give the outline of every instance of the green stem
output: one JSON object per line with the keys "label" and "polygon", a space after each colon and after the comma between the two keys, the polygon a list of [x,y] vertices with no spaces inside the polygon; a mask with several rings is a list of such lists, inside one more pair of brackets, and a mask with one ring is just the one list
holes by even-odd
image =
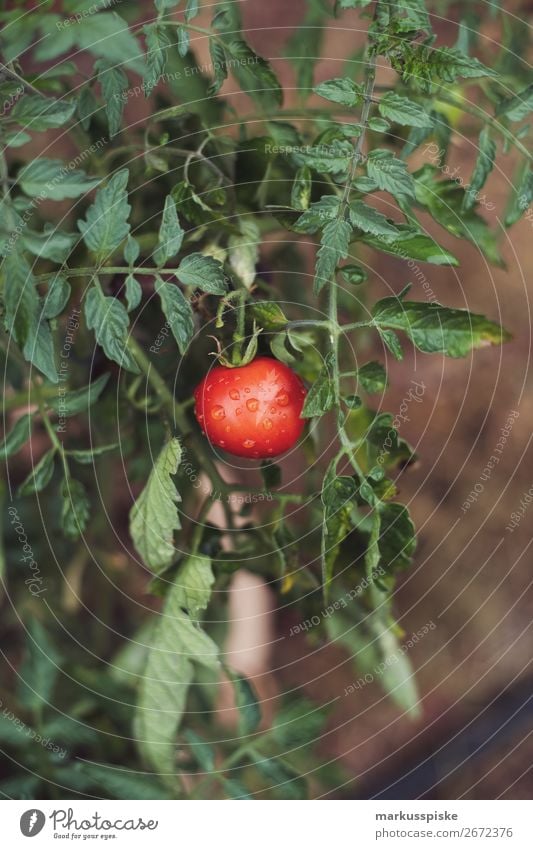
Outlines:
{"label": "green stem", "polygon": [[42,388],[36,379],[33,383],[38,403],[38,408],[46,430],[53,446],[60,455],[64,471],[65,477],[68,480],[70,476],[68,461],[64,447],[55,430],[51,422],[45,407],[45,400],[42,394]]}

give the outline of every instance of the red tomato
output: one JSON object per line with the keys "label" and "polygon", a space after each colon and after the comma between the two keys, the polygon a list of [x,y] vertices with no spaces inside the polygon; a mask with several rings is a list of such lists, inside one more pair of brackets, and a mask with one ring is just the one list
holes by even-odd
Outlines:
{"label": "red tomato", "polygon": [[300,379],[287,365],[268,357],[258,357],[247,365],[233,368],[218,366],[209,372],[195,390],[195,415],[204,433],[213,444],[236,456],[259,458],[266,458],[283,453],[293,446],[301,435],[305,422],[300,416],[307,391]]}

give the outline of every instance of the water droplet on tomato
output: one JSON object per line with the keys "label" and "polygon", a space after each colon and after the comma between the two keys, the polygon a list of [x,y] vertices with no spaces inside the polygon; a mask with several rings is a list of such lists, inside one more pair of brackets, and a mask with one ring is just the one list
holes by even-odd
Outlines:
{"label": "water droplet on tomato", "polygon": [[255,443],[255,441],[251,439],[246,439],[242,444],[244,448],[250,449],[254,447]]}
{"label": "water droplet on tomato", "polygon": [[243,411],[241,407],[240,407],[236,409],[235,412],[237,416],[242,414],[242,410]]}
{"label": "water droplet on tomato", "polygon": [[224,440],[220,440],[219,442],[219,446],[222,447],[224,447],[226,443],[225,442]]}
{"label": "water droplet on tomato", "polygon": [[276,408],[275,407],[271,407],[270,409],[270,413],[273,414],[277,413],[276,412]]}
{"label": "water droplet on tomato", "polygon": [[263,427],[267,430],[269,430],[273,428],[272,420],[268,418],[265,418],[263,422]]}
{"label": "water droplet on tomato", "polygon": [[246,401],[246,406],[249,411],[253,412],[257,411],[258,407],[259,407],[259,403],[258,399],[254,398],[251,398]]}
{"label": "water droplet on tomato", "polygon": [[234,389],[231,389],[229,393],[229,397],[233,400],[239,400],[240,398],[240,394],[238,390]]}
{"label": "water droplet on tomato", "polygon": [[281,391],[276,396],[276,400],[279,406],[288,406],[289,402],[289,396],[287,392]]}
{"label": "water droplet on tomato", "polygon": [[212,418],[216,420],[221,420],[225,417],[225,413],[224,408],[220,405],[215,405],[212,409],[211,414]]}
{"label": "water droplet on tomato", "polygon": [[246,392],[244,393],[250,393],[251,389],[249,387],[245,387],[244,391]]}

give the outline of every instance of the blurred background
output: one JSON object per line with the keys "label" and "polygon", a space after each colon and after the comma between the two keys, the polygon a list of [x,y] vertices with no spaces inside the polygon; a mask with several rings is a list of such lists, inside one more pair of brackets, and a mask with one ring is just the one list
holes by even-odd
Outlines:
{"label": "blurred background", "polygon": [[[499,266],[490,265],[475,246],[443,232],[428,219],[423,224],[461,260],[458,268],[423,266],[426,283],[438,301],[482,313],[502,323],[514,336],[503,348],[482,349],[466,360],[446,361],[441,356],[419,356],[409,349],[402,363],[388,362],[391,387],[380,401],[382,409],[397,412],[413,378],[425,387],[419,403],[411,403],[400,434],[415,447],[419,461],[405,470],[399,481],[401,500],[410,507],[420,538],[413,568],[401,578],[394,604],[405,640],[430,623],[432,628],[408,651],[420,686],[422,714],[416,721],[403,716],[375,682],[348,692],[356,676],[348,657],[331,645],[310,644],[304,632],[291,634],[300,618],[286,604],[278,610],[274,595],[256,576],[241,574],[236,581],[230,610],[235,621],[228,638],[228,662],[252,677],[262,699],[266,718],[279,698],[299,687],[315,702],[332,706],[327,726],[318,743],[321,763],[340,766],[329,797],[372,798],[530,798],[533,792],[533,670],[531,666],[533,595],[531,587],[533,502],[513,529],[508,529],[533,484],[530,288],[533,265],[533,222],[524,217],[507,232],[501,229]],[[253,47],[272,62],[285,89],[287,106],[299,104],[294,65],[287,59],[293,35],[309,13],[304,0],[247,0],[241,3],[246,33]],[[322,38],[314,82],[358,71],[367,23],[356,9],[338,21],[331,19]],[[468,13],[477,24],[480,50],[490,56],[491,44],[501,41],[501,25],[488,6],[433,3],[433,25],[442,43],[455,43],[459,21]],[[126,598],[113,599],[113,583],[128,574],[128,592],[142,606],[153,605],[143,596],[146,578],[121,545],[106,541],[109,586],[98,577],[105,619],[125,617]],[[362,256],[370,272],[369,302],[401,289],[410,280],[405,262],[369,251]],[[501,157],[485,188],[488,204],[483,214],[498,228],[518,160],[512,150]],[[452,134],[448,166],[469,179],[477,155],[476,133],[469,134],[470,117],[450,114]],[[62,604],[67,612],[81,613],[69,588],[88,580],[82,563],[68,562]],[[261,259],[265,273],[283,275],[271,260],[279,248],[275,233],[263,247]],[[250,112],[250,102],[228,82],[223,91],[241,116]],[[533,8],[530,3],[506,3],[506,13],[521,19],[529,30]],[[369,358],[382,359],[385,354],[374,337],[361,337],[361,348]],[[127,106],[126,121],[141,120],[146,102],[140,97]],[[32,458],[23,452],[9,471],[23,480]],[[314,248],[300,248],[305,273],[311,273]],[[209,62],[204,40],[192,40],[200,62]],[[414,169],[431,160],[421,148],[410,165]],[[120,537],[120,496],[113,505]],[[295,474],[301,472],[302,457],[293,461]],[[141,14],[152,5],[145,0],[137,6]],[[208,26],[211,9],[197,23]],[[10,672],[5,670],[4,688],[9,690]],[[499,459],[487,472],[487,464],[494,455]],[[528,46],[524,64],[532,57]]]}

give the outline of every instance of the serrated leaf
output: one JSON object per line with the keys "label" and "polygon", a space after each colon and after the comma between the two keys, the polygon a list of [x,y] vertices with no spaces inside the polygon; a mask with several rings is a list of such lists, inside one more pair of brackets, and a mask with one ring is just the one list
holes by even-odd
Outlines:
{"label": "serrated leaf", "polygon": [[381,563],[389,572],[406,568],[411,564],[412,556],[416,547],[416,536],[415,529],[408,510],[404,505],[397,503],[388,503],[379,505],[380,523],[378,542]]}
{"label": "serrated leaf", "polygon": [[296,173],[291,190],[291,207],[295,209],[304,210],[308,209],[310,201],[312,189],[312,177],[310,169],[306,166],[302,166]]}
{"label": "serrated leaf", "polygon": [[231,235],[228,241],[230,266],[246,288],[250,289],[255,280],[256,274],[256,266],[259,259],[259,245],[261,238],[260,230],[253,218],[240,218],[239,223],[239,228],[241,232],[239,235]]}
{"label": "serrated leaf", "polygon": [[76,539],[82,534],[86,527],[90,512],[90,503],[85,488],[82,483],[72,478],[64,479],[61,489],[62,506],[61,513],[61,524],[64,536],[70,539]]}
{"label": "serrated leaf", "polygon": [[375,182],[379,189],[390,192],[393,196],[403,198],[414,198],[415,194],[413,177],[408,171],[405,163],[395,157],[387,150],[377,149],[370,152],[367,158],[367,171],[369,178]]}
{"label": "serrated leaf", "polygon": [[378,107],[380,112],[383,117],[393,122],[403,125],[418,127],[432,127],[433,123],[432,119],[428,113],[427,108],[407,98],[400,96],[393,92],[388,92],[380,99]]}
{"label": "serrated leaf", "polygon": [[321,245],[317,253],[317,258],[315,270],[314,292],[318,293],[334,276],[336,268],[340,261],[348,256],[350,243],[352,235],[352,227],[345,219],[337,219],[328,223],[324,228],[321,239]]}
{"label": "serrated leaf", "polygon": [[140,75],[145,72],[145,64],[142,58],[142,48],[130,29],[128,23],[114,11],[87,15],[72,28],[74,32],[77,43],[81,50],[86,50],[94,56],[103,58],[113,65],[127,66]]}
{"label": "serrated leaf", "polygon": [[340,199],[336,196],[326,195],[316,202],[311,204],[296,221],[293,227],[296,231],[302,233],[313,234],[324,227],[325,224],[336,219],[339,213],[340,205]]}
{"label": "serrated leaf", "polygon": [[384,330],[380,328],[379,330],[380,336],[382,340],[395,359],[399,361],[403,360],[403,353],[399,339],[394,331],[388,330]]}
{"label": "serrated leaf", "polygon": [[492,139],[488,128],[484,127],[481,132],[479,138],[479,148],[476,163],[469,184],[466,188],[463,200],[463,209],[467,210],[471,208],[475,205],[479,191],[484,185],[493,168],[496,154],[496,144]]}
{"label": "serrated leaf", "polygon": [[98,399],[101,395],[109,379],[110,374],[103,374],[92,383],[82,388],[63,393],[56,398],[46,398],[47,407],[53,411],[60,414],[62,418],[65,418],[87,412],[90,408]]}
{"label": "serrated leaf", "polygon": [[209,45],[211,62],[214,74],[214,81],[209,87],[208,92],[209,96],[213,96],[217,94],[222,86],[228,75],[228,70],[226,53],[224,48],[215,38],[210,38]]}
{"label": "serrated leaf", "polygon": [[142,298],[142,289],[141,285],[134,276],[130,274],[126,279],[125,284],[125,293],[128,312],[130,312],[138,307]]}
{"label": "serrated leaf", "polygon": [[179,222],[175,202],[170,194],[166,196],[159,233],[159,246],[153,255],[158,266],[163,266],[168,259],[176,254],[180,251],[185,233]]}
{"label": "serrated leaf", "polygon": [[26,95],[16,102],[10,113],[10,118],[22,126],[34,131],[42,131],[63,126],[73,115],[76,109],[76,102],[69,100],[56,101],[35,95]]}
{"label": "serrated leaf", "polygon": [[5,325],[21,349],[26,360],[30,362],[37,368],[53,383],[58,382],[53,339],[48,323],[43,316],[41,302],[37,292],[35,279],[25,257],[13,251],[6,256],[1,269],[4,280],[4,289],[3,296],[5,313],[4,318]]}
{"label": "serrated leaf", "polygon": [[195,625],[183,609],[183,594],[180,584],[180,571],[171,587],[155,631],[141,686],[135,721],[135,730],[140,751],[146,761],[154,770],[172,776],[175,772],[175,749],[177,732],[185,709],[188,690],[194,678],[194,664],[200,665],[216,674],[219,668],[218,648],[205,632]]}
{"label": "serrated leaf", "polygon": [[228,286],[228,282],[222,265],[219,261],[210,256],[199,253],[194,253],[185,257],[181,262],[175,274],[183,285],[198,288],[202,291],[212,294],[221,295],[225,294]]}
{"label": "serrated leaf", "polygon": [[130,235],[132,234],[128,234],[125,246],[124,247],[124,258],[129,267],[133,267],[135,264],[140,254],[140,246],[137,240]]}
{"label": "serrated leaf", "polygon": [[189,555],[182,565],[174,585],[174,590],[176,603],[186,610],[192,619],[197,619],[200,612],[206,609],[209,603],[214,582],[214,576],[212,571],[210,558],[203,555]]}
{"label": "serrated leaf", "polygon": [[302,800],[307,798],[307,786],[305,778],[297,773],[295,769],[280,758],[269,757],[258,755],[252,752],[250,756],[253,763],[260,774],[270,783],[268,789],[285,800]]}
{"label": "serrated leaf", "polygon": [[528,115],[533,109],[533,82],[524,89],[515,95],[500,102],[496,110],[496,116],[504,116],[509,120],[515,122],[520,121]]}
{"label": "serrated leaf", "polygon": [[31,435],[31,431],[34,413],[25,413],[19,418],[0,444],[0,459],[5,459],[18,451],[29,439]]}
{"label": "serrated leaf", "polygon": [[162,309],[182,356],[185,352],[194,334],[194,317],[190,303],[175,284],[168,283],[159,278],[155,281],[155,289],[161,300]]}
{"label": "serrated leaf", "polygon": [[76,233],[68,233],[56,228],[49,224],[45,224],[45,229],[41,232],[32,231],[28,228],[25,229],[21,236],[24,248],[34,255],[43,259],[48,259],[57,264],[62,264],[66,261],[79,237]]}
{"label": "serrated leaf", "polygon": [[19,487],[17,493],[20,498],[29,494],[41,492],[51,480],[54,469],[54,461],[56,450],[53,448],[46,452],[30,473]]}
{"label": "serrated leaf", "polygon": [[350,514],[352,502],[355,496],[357,488],[353,478],[346,476],[338,476],[336,470],[337,460],[333,459],[327,469],[322,486],[321,498],[324,512],[322,527],[321,556],[323,589],[324,596],[327,600],[330,585],[333,579],[335,565],[341,545],[351,526]]}
{"label": "serrated leaf", "polygon": [[362,101],[363,95],[363,86],[347,78],[335,78],[324,82],[316,86],[313,91],[320,96],[330,101],[349,107],[353,107]]}
{"label": "serrated leaf", "polygon": [[165,28],[156,23],[145,26],[143,30],[145,35],[147,51],[146,57],[147,67],[143,82],[144,89],[146,97],[150,95],[162,76],[167,60],[167,50],[171,45],[171,41]]}
{"label": "serrated leaf", "polygon": [[95,64],[95,68],[98,72],[98,77],[102,90],[109,130],[109,137],[112,138],[120,132],[122,125],[122,120],[125,103],[125,99],[124,95],[128,88],[128,78],[120,66],[116,66],[104,60],[100,60]]}
{"label": "serrated leaf", "polygon": [[354,226],[364,231],[387,241],[395,240],[400,234],[398,228],[392,223],[381,213],[372,207],[366,204],[362,201],[353,201],[350,205],[349,212],[351,221]]}
{"label": "serrated leaf", "polygon": [[344,175],[348,173],[349,164],[353,155],[353,147],[349,140],[343,139],[333,139],[331,142],[306,148],[298,152],[298,157],[302,160],[302,164],[306,164],[320,173],[330,173],[336,175]]}
{"label": "serrated leaf", "polygon": [[102,347],[107,357],[129,371],[135,373],[139,371],[135,361],[127,348],[127,344],[129,333],[129,319],[128,314],[123,304],[115,298],[105,296],[99,284],[92,287],[87,293],[85,301],[85,316],[88,329],[94,330],[97,343]]}
{"label": "serrated leaf", "polygon": [[234,690],[236,705],[239,712],[239,733],[243,736],[249,735],[256,731],[261,722],[261,709],[257,695],[249,680],[245,677],[235,673],[230,673],[230,678],[232,682]]}
{"label": "serrated leaf", "polygon": [[306,397],[301,414],[301,418],[308,418],[321,415],[331,409],[335,403],[335,394],[332,381],[333,356],[330,352],[325,359],[324,364],[317,379],[312,385],[309,390]]}
{"label": "serrated leaf", "polygon": [[187,0],[185,11],[185,19],[188,23],[190,21],[199,14],[200,6],[199,0]]}
{"label": "serrated leaf", "polygon": [[43,300],[42,314],[44,318],[49,319],[55,318],[61,314],[68,302],[71,292],[71,287],[67,280],[61,274],[57,274],[49,283],[47,293]]}
{"label": "serrated leaf", "polygon": [[130,228],[128,221],[131,208],[128,202],[127,185],[129,177],[129,169],[122,169],[114,174],[109,180],[108,184],[97,191],[94,204],[88,209],[85,219],[78,219],[78,227],[89,250],[94,253],[100,261],[106,260],[128,235]]}
{"label": "serrated leaf", "polygon": [[181,447],[178,439],[172,438],[164,447],[158,457],[145,487],[130,510],[130,533],[136,549],[147,566],[156,574],[163,572],[173,561],[176,555],[174,544],[174,531],[182,528],[176,504],[181,500],[171,476],[176,474],[181,458]]}
{"label": "serrated leaf", "polygon": [[34,160],[20,170],[18,176],[19,183],[23,191],[30,197],[38,197],[39,201],[44,200],[62,200],[66,198],[77,198],[89,191],[100,183],[100,178],[89,178],[82,169],[68,169],[63,161],[43,158],[39,158]]}
{"label": "serrated leaf", "polygon": [[380,300],[373,309],[372,325],[380,329],[402,330],[419,350],[428,353],[442,353],[453,358],[465,356],[473,349],[491,344],[500,344],[510,339],[510,335],[499,325],[490,321],[482,315],[471,313],[467,310],[445,307],[437,303],[405,301],[395,297]]}
{"label": "serrated leaf", "polygon": [[280,330],[286,326],[288,320],[279,305],[271,301],[255,302],[251,306],[251,311],[259,326],[266,330]]}
{"label": "serrated leaf", "polygon": [[372,361],[367,363],[357,370],[357,378],[360,383],[367,393],[374,393],[381,392],[387,387],[387,375],[383,366],[378,362]]}
{"label": "serrated leaf", "polygon": [[280,107],[283,99],[281,86],[277,77],[268,61],[256,54],[244,40],[240,39],[225,40],[226,50],[232,59],[231,66],[232,73],[236,76],[242,89],[248,93],[254,100],[267,109],[275,109]]}
{"label": "serrated leaf", "polygon": [[436,265],[443,265],[456,266],[460,264],[455,256],[435,242],[433,238],[406,225],[398,225],[400,238],[394,241],[385,241],[381,238],[370,235],[366,235],[360,238],[361,241],[378,250],[407,259],[419,260]]}
{"label": "serrated leaf", "polygon": [[93,446],[89,449],[84,450],[70,449],[68,452],[69,457],[72,457],[77,462],[83,465],[88,465],[93,463],[94,459],[115,450],[119,447],[119,442],[100,446]]}
{"label": "serrated leaf", "polygon": [[529,162],[525,161],[520,167],[517,174],[513,179],[513,189],[506,208],[504,220],[506,227],[510,227],[519,220],[529,207],[533,199],[533,172],[530,167]]}
{"label": "serrated leaf", "polygon": [[187,55],[190,47],[190,35],[188,30],[184,27],[179,27],[177,31],[177,45],[179,56],[183,58]]}

